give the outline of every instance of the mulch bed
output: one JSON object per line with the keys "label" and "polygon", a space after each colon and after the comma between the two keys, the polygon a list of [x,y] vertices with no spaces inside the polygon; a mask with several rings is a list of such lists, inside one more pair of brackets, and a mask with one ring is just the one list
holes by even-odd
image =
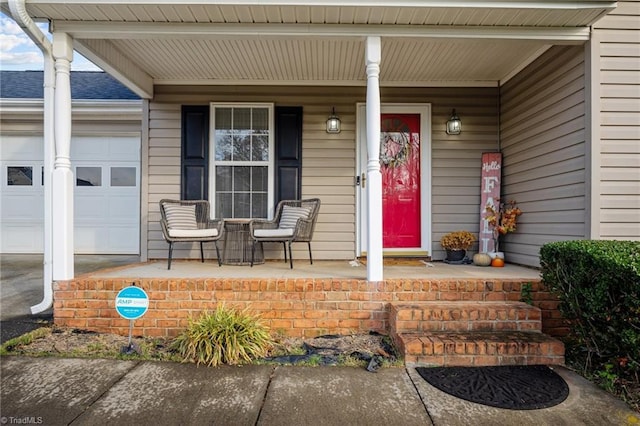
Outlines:
{"label": "mulch bed", "polygon": [[[279,364],[295,364],[334,365],[340,364],[347,357],[366,363],[370,371],[375,371],[385,360],[393,364],[398,358],[395,348],[391,346],[389,337],[378,333],[371,332],[351,335],[326,335],[307,339],[282,337],[277,340],[271,354],[263,360]],[[99,333],[72,328],[48,325],[40,336],[31,342],[11,348],[10,353],[31,356],[63,356],[107,358],[117,357],[123,353],[131,355],[133,351],[122,352],[129,347],[128,337],[106,333]],[[172,339],[133,336],[131,347],[142,349],[148,359],[173,361],[179,358],[171,346]]]}

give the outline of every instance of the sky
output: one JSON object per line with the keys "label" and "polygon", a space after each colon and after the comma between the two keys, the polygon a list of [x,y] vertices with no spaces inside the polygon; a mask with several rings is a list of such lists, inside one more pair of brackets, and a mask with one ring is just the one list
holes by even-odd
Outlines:
{"label": "sky", "polygon": [[[22,30],[13,19],[0,12],[0,70],[43,70],[43,56],[40,50]],[[75,71],[101,71],[98,67],[75,51],[73,60],[71,64],[71,69]],[[48,25],[45,23],[37,23],[38,27],[46,34],[48,34]]]}

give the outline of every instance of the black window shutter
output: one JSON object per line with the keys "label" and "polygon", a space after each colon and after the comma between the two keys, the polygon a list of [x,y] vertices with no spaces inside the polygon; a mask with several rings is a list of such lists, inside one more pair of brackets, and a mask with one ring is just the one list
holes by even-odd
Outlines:
{"label": "black window shutter", "polygon": [[181,153],[181,198],[188,200],[208,199],[208,166],[209,160],[208,156],[209,148],[209,105],[202,106],[182,106],[182,130]]}
{"label": "black window shutter", "polygon": [[282,200],[301,198],[302,154],[302,107],[275,107],[275,145],[276,157],[275,166],[276,170],[275,183],[276,187],[275,202]]}

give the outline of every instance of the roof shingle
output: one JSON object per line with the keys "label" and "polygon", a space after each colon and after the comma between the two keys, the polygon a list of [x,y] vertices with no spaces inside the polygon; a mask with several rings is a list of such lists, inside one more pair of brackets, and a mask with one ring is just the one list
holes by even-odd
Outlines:
{"label": "roof shingle", "polygon": [[[71,99],[112,100],[137,100],[141,98],[105,72],[87,71],[71,71]],[[0,98],[29,99],[43,99],[43,81],[44,75],[43,71],[12,71],[2,70],[0,74]]]}

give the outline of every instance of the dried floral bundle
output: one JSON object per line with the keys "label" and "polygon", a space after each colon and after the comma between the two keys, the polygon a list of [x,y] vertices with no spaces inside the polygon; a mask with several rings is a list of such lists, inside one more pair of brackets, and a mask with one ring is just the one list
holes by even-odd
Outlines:
{"label": "dried floral bundle", "polygon": [[492,232],[495,246],[494,251],[498,251],[500,235],[505,235],[511,232],[515,232],[517,228],[517,217],[521,215],[522,213],[515,200],[511,200],[506,202],[501,202],[500,199],[496,199],[497,204],[493,205],[488,204],[485,209],[486,213],[485,217]]}

